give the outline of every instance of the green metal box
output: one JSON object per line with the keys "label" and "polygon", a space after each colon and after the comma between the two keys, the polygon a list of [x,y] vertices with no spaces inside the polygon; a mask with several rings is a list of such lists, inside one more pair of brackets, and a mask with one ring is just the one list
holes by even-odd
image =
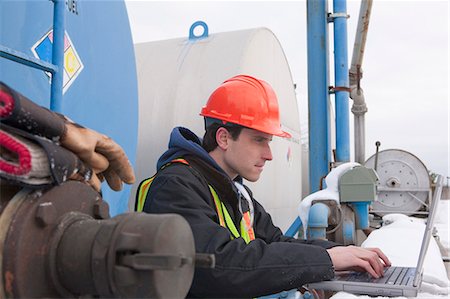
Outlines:
{"label": "green metal box", "polygon": [[352,202],[373,201],[375,200],[377,192],[378,177],[376,173],[373,169],[360,166],[348,171],[341,176],[339,180],[339,188],[340,202]]}

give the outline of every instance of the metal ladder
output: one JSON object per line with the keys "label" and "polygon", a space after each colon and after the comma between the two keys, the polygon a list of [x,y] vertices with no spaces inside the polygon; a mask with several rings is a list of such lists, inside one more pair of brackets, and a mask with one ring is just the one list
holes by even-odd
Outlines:
{"label": "metal ladder", "polygon": [[65,21],[65,0],[50,0],[54,3],[53,18],[53,32],[52,55],[52,64],[28,55],[2,45],[0,45],[0,57],[2,57],[27,66],[51,73],[50,109],[57,112],[62,112],[63,82],[64,56],[64,43]]}

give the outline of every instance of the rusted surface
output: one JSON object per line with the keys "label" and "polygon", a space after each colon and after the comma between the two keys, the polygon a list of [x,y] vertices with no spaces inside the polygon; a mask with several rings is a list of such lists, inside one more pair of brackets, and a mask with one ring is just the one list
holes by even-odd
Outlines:
{"label": "rusted surface", "polygon": [[3,180],[1,178],[0,181],[0,214],[2,213],[11,198],[20,191],[20,187],[9,184]]}
{"label": "rusted surface", "polygon": [[96,219],[106,219],[110,218],[109,209],[109,208],[108,204],[104,201],[100,199],[95,202],[94,207],[93,214]]}
{"label": "rusted surface", "polygon": [[[9,231],[12,221],[16,212],[20,206],[24,201],[29,193],[29,190],[22,190],[16,194],[6,201],[3,201],[5,204],[0,215],[0,274],[4,273],[2,268],[3,264],[5,240]],[[6,296],[5,288],[4,283],[4,277],[2,276],[0,280],[0,298],[5,298]],[[3,193],[0,197],[4,199]]]}
{"label": "rusted surface", "polygon": [[49,242],[55,231],[58,218],[67,213],[74,210],[93,216],[94,205],[98,194],[90,187],[82,183],[71,181],[46,191],[36,191],[31,193],[17,209],[11,221],[9,229],[4,242],[2,270],[4,274],[6,296],[10,298],[53,297],[59,297],[47,274],[48,263],[46,259],[49,249]]}
{"label": "rusted surface", "polygon": [[35,216],[36,220],[37,221],[39,225],[43,226],[43,227],[48,225],[55,224],[58,216],[56,209],[53,205],[52,202],[43,202],[38,205],[37,208]]}
{"label": "rusted surface", "polygon": [[14,276],[11,272],[7,271],[6,270],[5,277],[5,291],[8,297],[13,297],[12,287],[12,283],[14,280]]}
{"label": "rusted surface", "polygon": [[[69,181],[59,186],[44,190],[21,190],[6,205],[0,217],[0,298],[72,298],[87,296],[109,298],[184,298],[188,291],[193,278],[196,257],[193,236],[189,225],[185,219],[176,214],[152,215],[144,213],[125,213],[109,219],[109,207],[89,185],[75,181]],[[210,267],[214,265],[212,256],[199,257],[199,264]]]}

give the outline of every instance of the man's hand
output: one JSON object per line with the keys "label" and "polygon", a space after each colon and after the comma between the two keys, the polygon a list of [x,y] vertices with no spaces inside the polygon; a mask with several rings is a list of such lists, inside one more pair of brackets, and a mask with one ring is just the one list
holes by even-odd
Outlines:
{"label": "man's hand", "polygon": [[[122,182],[129,184],[134,183],[135,179],[134,173],[131,165],[125,153],[121,147],[109,137],[87,128],[82,127],[71,121],[65,116],[54,112],[38,105],[0,81],[0,119],[4,124],[40,137],[44,137],[52,141],[60,140],[61,146],[69,150],[76,155],[86,164],[77,168],[69,178],[87,182],[100,192],[100,183],[105,179],[113,190],[118,191],[122,189]],[[93,173],[91,177],[91,168]]]}
{"label": "man's hand", "polygon": [[69,122],[65,122],[65,132],[61,139],[61,145],[74,153],[88,166],[93,170],[94,174],[89,182],[97,191],[100,191],[100,184],[105,178],[108,184],[113,190],[118,191],[122,189],[122,182],[129,184],[135,183],[135,177],[133,169],[123,149],[115,142],[107,136],[90,129],[81,127],[76,124]]}
{"label": "man's hand", "polygon": [[353,246],[338,246],[328,249],[327,251],[332,261],[335,270],[340,271],[344,270],[367,271],[372,276],[376,278],[382,277],[384,268],[391,265],[389,260],[379,248],[364,248]]}

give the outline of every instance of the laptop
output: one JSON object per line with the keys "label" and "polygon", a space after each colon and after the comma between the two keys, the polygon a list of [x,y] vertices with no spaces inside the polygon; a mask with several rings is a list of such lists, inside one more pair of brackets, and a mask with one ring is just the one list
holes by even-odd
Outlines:
{"label": "laptop", "polygon": [[430,206],[426,227],[416,268],[402,267],[389,267],[385,269],[384,276],[377,279],[372,277],[366,272],[358,272],[348,271],[336,272],[335,278],[331,280],[308,284],[308,288],[314,289],[336,291],[342,291],[350,293],[363,295],[384,296],[392,297],[397,296],[413,297],[417,296],[422,280],[423,269],[424,261],[428,247],[432,234],[433,225],[438,204],[441,197],[442,189],[442,184],[443,178],[439,175],[437,178],[437,183]]}

